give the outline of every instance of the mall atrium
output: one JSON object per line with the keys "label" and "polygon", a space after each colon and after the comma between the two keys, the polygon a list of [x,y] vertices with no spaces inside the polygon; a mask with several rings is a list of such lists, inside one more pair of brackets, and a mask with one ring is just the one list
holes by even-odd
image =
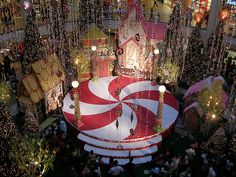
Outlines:
{"label": "mall atrium", "polygon": [[0,0],[0,177],[7,177],[201,177],[236,177],[236,6],[236,0]]}

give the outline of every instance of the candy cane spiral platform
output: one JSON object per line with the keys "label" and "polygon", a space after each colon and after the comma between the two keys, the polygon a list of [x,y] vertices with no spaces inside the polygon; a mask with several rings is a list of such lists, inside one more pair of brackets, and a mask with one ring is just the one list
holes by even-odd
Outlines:
{"label": "candy cane spiral platform", "polygon": [[103,159],[106,163],[111,156],[118,160],[120,164],[124,164],[128,162],[128,157],[133,157],[136,164],[151,161],[151,155],[157,151],[162,139],[168,135],[172,129],[176,120],[178,113],[178,103],[171,93],[167,91],[165,94],[163,110],[163,120],[162,122],[163,132],[159,134],[153,131],[153,129],[156,123],[156,117],[158,104],[159,94],[157,85],[152,85],[151,81],[145,81],[123,76],[121,77],[108,77],[100,78],[94,81],[90,81],[82,82],[79,87],[78,90],[80,101],[80,108],[81,116],[79,124],[76,120],[74,113],[74,102],[71,98],[71,94],[73,94],[73,90],[65,96],[63,103],[63,111],[67,121],[73,126],[79,130],[78,139],[85,142],[84,150],[88,151],[92,150],[96,153],[104,157]]}

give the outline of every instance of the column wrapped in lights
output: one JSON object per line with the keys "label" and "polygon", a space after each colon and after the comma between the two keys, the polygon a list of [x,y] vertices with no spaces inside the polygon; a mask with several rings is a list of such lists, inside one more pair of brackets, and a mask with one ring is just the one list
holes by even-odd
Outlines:
{"label": "column wrapped in lights", "polygon": [[79,99],[79,95],[78,91],[79,83],[78,81],[73,81],[72,83],[74,98],[74,103],[75,117],[78,122],[80,118],[80,112]]}
{"label": "column wrapped in lights", "polygon": [[164,100],[164,96],[166,89],[167,88],[163,85],[160,85],[158,89],[159,91],[159,101],[157,111],[157,131],[161,131],[162,130],[162,126],[163,110]]}

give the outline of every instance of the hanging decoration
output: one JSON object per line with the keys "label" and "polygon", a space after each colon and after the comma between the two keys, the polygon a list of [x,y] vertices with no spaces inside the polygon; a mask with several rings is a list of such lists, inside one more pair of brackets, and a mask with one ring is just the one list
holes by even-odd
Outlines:
{"label": "hanging decoration", "polygon": [[60,62],[66,74],[66,78],[64,82],[64,92],[67,92],[73,79],[75,76],[75,67],[71,67],[75,65],[75,64],[70,55],[69,44],[69,42],[65,27],[66,27],[66,21],[68,17],[67,1],[65,0],[58,1],[54,0],[51,0],[50,5],[51,3],[51,11],[50,20],[52,21],[52,25],[50,25],[51,29],[50,29],[52,40],[57,42],[60,44],[58,45],[54,44],[54,51],[59,54],[58,55],[60,60]]}
{"label": "hanging decoration", "polygon": [[138,43],[140,40],[140,36],[137,32],[137,34],[135,34],[135,38]]}
{"label": "hanging decoration", "polygon": [[117,118],[116,123],[116,128],[117,130],[119,126],[119,122]]}
{"label": "hanging decoration", "polygon": [[121,88],[118,87],[115,91],[115,95],[118,96],[119,96],[121,92]]}
{"label": "hanging decoration", "polygon": [[134,118],[133,111],[132,112],[130,116],[130,120],[132,124]]}
{"label": "hanging decoration", "polygon": [[184,24],[182,16],[183,16],[182,6],[180,2],[176,2],[175,6],[173,8],[172,14],[170,15],[170,19],[168,23],[166,37],[165,43],[165,47],[164,51],[165,57],[169,58],[173,64],[177,66],[181,69],[177,72],[180,72],[179,76],[181,77],[182,73],[182,68],[184,64],[184,52],[185,54],[184,47],[184,38],[183,31],[182,27],[185,26],[182,24]]}
{"label": "hanging decoration", "polygon": [[117,53],[118,55],[122,55],[124,51],[122,48],[117,48]]}

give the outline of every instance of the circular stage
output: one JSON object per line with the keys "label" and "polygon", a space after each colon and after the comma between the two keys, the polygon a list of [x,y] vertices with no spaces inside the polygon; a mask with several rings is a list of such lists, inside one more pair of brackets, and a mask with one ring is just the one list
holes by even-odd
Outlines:
{"label": "circular stage", "polygon": [[168,91],[165,93],[163,111],[163,119],[162,123],[163,131],[161,134],[152,131],[156,124],[156,118],[159,96],[158,85],[152,85],[151,81],[139,80],[134,78],[122,76],[123,77],[111,77],[113,76],[100,78],[94,81],[91,80],[80,83],[78,90],[80,99],[80,104],[81,120],[77,123],[74,113],[74,102],[71,98],[71,93],[73,96],[73,90],[65,96],[63,103],[63,112],[67,121],[79,131],[78,138],[79,139],[85,142],[84,150],[88,151],[92,150],[97,154],[103,156],[103,161],[108,162],[110,156],[118,160],[120,164],[124,164],[128,162],[128,157],[134,157],[134,163],[144,163],[151,160],[151,155],[157,151],[163,138],[167,136],[173,128],[175,122],[178,114],[178,103],[172,94]]}

